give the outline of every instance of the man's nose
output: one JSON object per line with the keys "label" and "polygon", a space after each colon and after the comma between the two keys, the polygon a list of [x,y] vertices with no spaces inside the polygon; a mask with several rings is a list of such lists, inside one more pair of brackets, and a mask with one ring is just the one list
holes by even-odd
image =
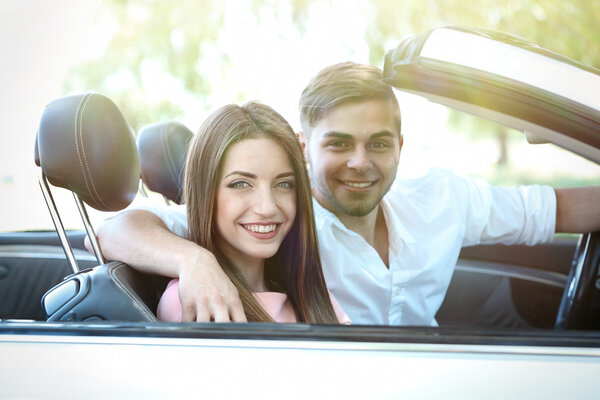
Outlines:
{"label": "man's nose", "polygon": [[356,170],[360,172],[365,172],[371,165],[371,161],[365,148],[361,147],[357,147],[350,156],[347,163],[348,168]]}

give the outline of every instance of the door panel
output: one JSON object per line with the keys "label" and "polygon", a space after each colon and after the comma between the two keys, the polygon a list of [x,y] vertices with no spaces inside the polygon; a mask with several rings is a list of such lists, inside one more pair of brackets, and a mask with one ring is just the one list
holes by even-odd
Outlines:
{"label": "door panel", "polygon": [[[6,233],[0,234],[0,319],[26,319],[41,320],[45,319],[40,305],[42,297],[47,290],[60,282],[63,278],[71,273],[71,269],[67,261],[62,248],[58,242],[58,238],[55,232],[24,232],[22,233]],[[80,231],[69,232],[77,261],[80,269],[90,268],[98,264],[95,258],[86,251],[82,250],[84,233]]]}
{"label": "door panel", "polygon": [[556,239],[553,243],[536,246],[525,246],[485,245],[463,248],[455,272],[444,301],[436,317],[440,326],[452,326],[494,328],[519,328],[531,327],[549,329],[553,327],[556,315],[577,242],[578,237],[562,237]]}

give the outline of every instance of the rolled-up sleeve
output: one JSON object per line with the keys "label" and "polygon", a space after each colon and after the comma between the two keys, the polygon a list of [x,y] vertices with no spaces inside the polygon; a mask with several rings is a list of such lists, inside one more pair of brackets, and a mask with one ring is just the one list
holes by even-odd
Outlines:
{"label": "rolled-up sleeve", "polygon": [[137,201],[130,205],[125,211],[132,210],[143,210],[148,211],[159,217],[170,231],[181,237],[187,238],[188,234],[187,213],[185,204],[179,205],[170,205],[162,204],[147,200],[149,201]]}
{"label": "rolled-up sleeve", "polygon": [[512,188],[490,185],[480,180],[468,179],[466,221],[466,228],[463,246],[492,243],[533,245],[551,241],[554,235],[556,220],[556,196],[552,187],[540,185],[529,185]]}

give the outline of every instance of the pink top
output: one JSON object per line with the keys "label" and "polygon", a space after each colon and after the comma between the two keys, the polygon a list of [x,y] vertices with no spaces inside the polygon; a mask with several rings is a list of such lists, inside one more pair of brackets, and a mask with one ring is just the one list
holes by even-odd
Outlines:
{"label": "pink top", "polygon": [[[286,294],[275,292],[258,292],[253,294],[267,312],[276,322],[285,323],[293,323],[297,322],[295,314],[291,304],[288,299]],[[178,294],[178,279],[172,279],[169,283],[159,302],[157,310],[157,316],[160,321],[175,322],[180,322],[182,315],[181,303]],[[332,305],[339,322],[343,324],[351,324],[350,320],[337,301],[334,296],[330,293]]]}

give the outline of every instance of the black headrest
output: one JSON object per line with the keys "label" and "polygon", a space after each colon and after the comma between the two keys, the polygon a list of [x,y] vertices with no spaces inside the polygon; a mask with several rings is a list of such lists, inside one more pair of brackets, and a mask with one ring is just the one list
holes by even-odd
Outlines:
{"label": "black headrest", "polygon": [[188,145],[193,135],[189,129],[180,123],[172,121],[153,124],[143,127],[138,134],[137,141],[141,165],[141,171],[142,179],[150,190],[160,193],[172,201],[178,204],[182,202],[183,175]]}
{"label": "black headrest", "polygon": [[47,105],[42,116],[36,140],[36,159],[51,184],[73,191],[87,204],[101,211],[116,211],[124,208],[132,202],[137,192],[140,173],[139,157],[131,129],[117,106],[108,98],[102,95],[90,93],[59,98]]}

